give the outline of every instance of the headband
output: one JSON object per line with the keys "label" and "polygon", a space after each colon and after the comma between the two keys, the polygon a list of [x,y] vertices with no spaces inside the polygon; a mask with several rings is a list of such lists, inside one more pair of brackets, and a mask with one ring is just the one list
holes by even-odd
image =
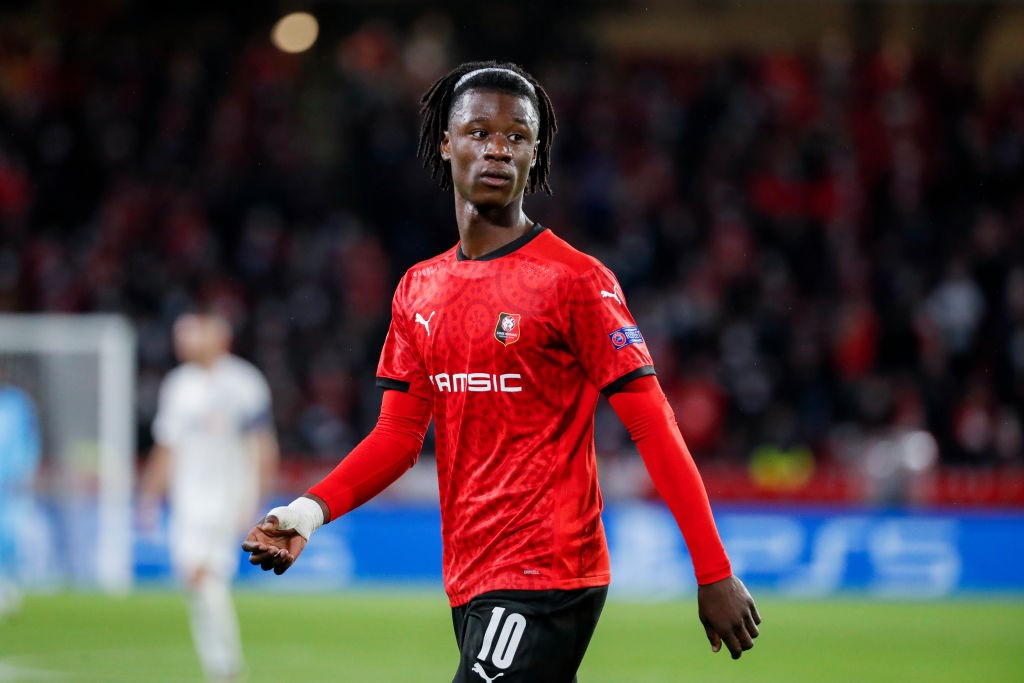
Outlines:
{"label": "headband", "polygon": [[486,67],[469,72],[461,77],[456,83],[453,89],[453,93],[457,90],[470,79],[486,72],[500,72],[509,74],[523,82],[536,97],[536,92],[534,86],[524,77],[520,74],[510,69],[498,67]]}

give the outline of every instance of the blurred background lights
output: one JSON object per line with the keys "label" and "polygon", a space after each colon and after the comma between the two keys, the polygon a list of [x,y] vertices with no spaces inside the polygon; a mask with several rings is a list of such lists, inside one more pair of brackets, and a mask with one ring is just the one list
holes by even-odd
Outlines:
{"label": "blurred background lights", "polygon": [[291,53],[300,53],[309,49],[316,41],[319,29],[317,19],[307,12],[295,12],[284,16],[274,26],[271,35],[271,40],[276,47],[284,52]]}

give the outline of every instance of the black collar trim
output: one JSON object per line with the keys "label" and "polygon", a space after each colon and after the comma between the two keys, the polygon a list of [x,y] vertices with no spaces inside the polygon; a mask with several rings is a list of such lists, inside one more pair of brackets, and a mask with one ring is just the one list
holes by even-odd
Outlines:
{"label": "black collar trim", "polygon": [[458,246],[456,255],[458,261],[487,261],[496,259],[509,254],[524,246],[545,230],[547,229],[538,222],[534,222],[533,227],[520,237],[507,244],[477,258],[470,258],[465,255],[461,248],[461,242]]}

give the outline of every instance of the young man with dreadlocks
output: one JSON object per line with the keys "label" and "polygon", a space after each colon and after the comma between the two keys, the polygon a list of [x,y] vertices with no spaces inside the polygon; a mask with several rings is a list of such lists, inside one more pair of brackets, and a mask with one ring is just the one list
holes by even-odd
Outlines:
{"label": "young man with dreadlocks", "polygon": [[703,484],[657,380],[651,358],[614,275],[597,260],[578,251],[523,213],[524,193],[549,189],[550,151],[557,124],[548,95],[530,75],[512,63],[481,62],[462,65],[438,81],[423,97],[419,154],[443,189],[453,188],[459,243],[439,256],[411,267],[394,295],[391,324],[378,367],[378,385],[384,389],[381,413],[374,430],[323,480],[290,505],[273,509],[243,542],[252,563],[282,574],[296,559],[314,530],[376,496],[415,462],[432,415],[435,422],[443,537],[443,570],[461,656],[454,683],[485,680],[567,683],[574,679],[603,606],[610,577],[595,459],[594,411],[602,392],[628,429],[657,488],[671,509],[691,552],[697,576],[699,614],[714,652],[724,643],[735,659],[752,646],[761,619],[746,588],[734,574],[717,532]]}

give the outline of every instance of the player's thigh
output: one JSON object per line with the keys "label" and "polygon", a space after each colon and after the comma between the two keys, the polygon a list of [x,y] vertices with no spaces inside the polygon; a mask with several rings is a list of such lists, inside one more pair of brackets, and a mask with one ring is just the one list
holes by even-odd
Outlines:
{"label": "player's thigh", "polygon": [[534,683],[568,683],[572,681],[586,651],[603,607],[607,591],[606,586],[574,590],[522,591],[494,591],[477,596],[466,605],[452,611],[460,652],[460,664],[452,683],[476,683],[501,679],[501,683],[525,682]]}

